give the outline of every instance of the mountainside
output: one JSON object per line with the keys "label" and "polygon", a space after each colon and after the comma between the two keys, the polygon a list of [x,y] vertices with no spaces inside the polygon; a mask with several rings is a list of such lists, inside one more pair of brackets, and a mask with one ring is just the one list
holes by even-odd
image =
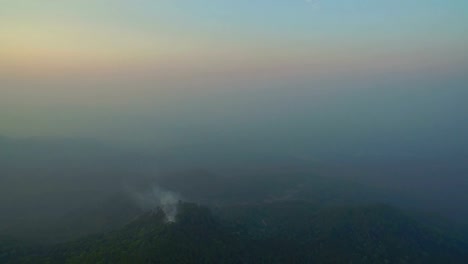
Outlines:
{"label": "mountainside", "polygon": [[187,203],[178,203],[179,213],[175,222],[168,222],[162,209],[143,214],[121,229],[105,234],[89,237],[73,242],[58,245],[48,249],[8,250],[1,253],[3,263],[465,263],[468,258],[468,247],[462,242],[434,228],[423,224],[395,208],[383,205],[360,207],[344,207],[324,208],[304,202],[274,202],[276,203],[224,207],[211,210],[205,207]]}

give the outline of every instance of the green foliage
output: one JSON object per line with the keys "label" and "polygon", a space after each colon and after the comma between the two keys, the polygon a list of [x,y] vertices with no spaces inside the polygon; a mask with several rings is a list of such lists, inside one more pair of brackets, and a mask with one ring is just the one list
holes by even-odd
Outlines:
{"label": "green foliage", "polygon": [[225,207],[212,211],[204,207],[188,203],[180,203],[178,216],[175,223],[166,222],[164,213],[159,210],[142,215],[120,230],[102,235],[90,237],[73,242],[59,245],[52,248],[39,250],[26,249],[12,244],[0,247],[0,263],[104,263],[114,264],[135,263],[294,263],[465,263],[468,258],[466,245],[440,232],[427,227],[398,210],[388,206],[350,207],[321,208],[305,202],[276,202],[268,204]]}

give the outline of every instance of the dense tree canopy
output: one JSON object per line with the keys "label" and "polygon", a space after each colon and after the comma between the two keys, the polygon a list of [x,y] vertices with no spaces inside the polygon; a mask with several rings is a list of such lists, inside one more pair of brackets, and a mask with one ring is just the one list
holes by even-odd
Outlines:
{"label": "dense tree canopy", "polygon": [[168,222],[163,211],[158,210],[141,215],[123,228],[119,230],[49,247],[29,247],[9,241],[3,241],[0,246],[0,262],[5,263],[180,263],[466,263],[468,255],[468,247],[461,241],[423,224],[402,212],[392,207],[381,205],[361,207],[320,207],[304,202],[277,202],[265,204],[234,206],[211,209],[188,203],[179,203],[179,213],[175,222]]}

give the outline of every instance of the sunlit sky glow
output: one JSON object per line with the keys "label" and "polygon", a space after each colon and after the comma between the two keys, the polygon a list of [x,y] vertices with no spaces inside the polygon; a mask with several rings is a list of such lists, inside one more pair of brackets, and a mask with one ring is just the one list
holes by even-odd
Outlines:
{"label": "sunlit sky glow", "polygon": [[[401,80],[416,79],[423,80],[418,87],[437,80],[441,83],[455,75],[462,76],[468,69],[468,1],[462,0],[217,0],[0,0],[0,134],[15,135],[74,135],[87,129],[85,135],[107,134],[131,128],[128,122],[141,119],[141,123],[158,123],[161,127],[149,129],[140,124],[142,133],[156,134],[164,130],[171,137],[176,133],[168,127],[177,121],[197,123],[201,118],[207,122],[207,129],[237,110],[243,113],[247,99],[253,111],[265,111],[260,102],[264,96],[277,103],[267,103],[273,112],[283,104],[301,105],[292,99],[283,101],[282,97],[302,99],[308,97],[296,95],[307,91],[324,89],[319,83],[324,80],[337,81],[343,87],[358,94],[361,84],[352,84],[349,79],[388,82],[399,76]],[[465,80],[452,80],[459,87],[466,87]],[[190,107],[201,107],[203,114],[192,117],[198,112]],[[283,116],[285,122],[290,118],[285,110]],[[249,118],[250,114],[239,114],[239,118]],[[334,123],[323,117],[324,125]],[[460,98],[454,91],[451,98]],[[236,105],[229,100],[237,97]],[[422,98],[437,98],[425,94]],[[289,92],[278,91],[280,86]],[[303,104],[313,105],[304,99]],[[254,120],[252,127],[260,122]]]}
{"label": "sunlit sky glow", "polygon": [[69,67],[74,70],[121,68],[130,68],[136,65],[144,67],[177,67],[187,69],[201,67],[252,68],[275,64],[292,66],[315,65],[315,69],[322,64],[328,70],[353,65],[363,65],[370,69],[387,64],[393,65],[398,60],[413,67],[424,66],[419,64],[438,64],[442,67],[460,62],[460,56],[466,57],[465,48],[468,44],[468,3],[460,0],[446,1],[422,0],[408,1],[332,0],[328,1],[280,0],[229,1],[225,0],[161,1],[140,0],[136,1],[44,1],[24,0],[6,1],[2,0],[0,12],[0,54],[2,70],[28,71],[55,70]]}

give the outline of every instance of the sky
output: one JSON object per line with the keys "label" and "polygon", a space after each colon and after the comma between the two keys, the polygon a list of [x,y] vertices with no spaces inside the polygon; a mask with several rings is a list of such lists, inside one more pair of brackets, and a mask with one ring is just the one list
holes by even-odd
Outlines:
{"label": "sky", "polygon": [[[66,1],[0,0],[0,134],[8,136],[46,136],[85,137],[158,141],[168,145],[207,140],[261,142],[265,145],[286,138],[285,143],[298,146],[310,141],[351,143],[356,141],[355,137],[371,139],[383,134],[391,138],[390,142],[407,142],[417,138],[441,142],[446,138],[459,142],[466,127],[461,120],[467,107],[462,106],[468,83],[464,77],[468,65],[468,2],[461,0],[392,0],[180,0],[112,0],[70,0]],[[397,133],[387,132],[392,127]]]}
{"label": "sky", "polygon": [[2,0],[0,15],[2,69],[20,71],[56,71],[68,68],[72,71],[102,71],[117,67],[126,69],[138,66],[144,68],[159,67],[190,71],[202,68],[248,71],[280,64],[287,70],[293,71],[302,66],[320,72],[322,67],[328,70],[338,70],[353,65],[362,70],[367,70],[398,66],[414,68],[425,67],[424,63],[431,63],[437,68],[449,68],[464,62],[460,57],[466,57],[468,4],[462,0],[444,1],[402,1],[338,0],[326,1],[315,0],[239,1],[214,0],[174,1],[103,1],[36,1],[30,0],[8,1]]}

